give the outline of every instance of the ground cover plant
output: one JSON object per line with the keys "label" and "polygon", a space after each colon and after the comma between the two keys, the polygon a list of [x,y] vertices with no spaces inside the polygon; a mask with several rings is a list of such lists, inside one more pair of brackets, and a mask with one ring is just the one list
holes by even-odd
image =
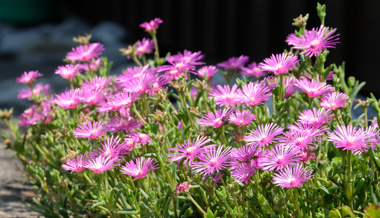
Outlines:
{"label": "ground cover plant", "polygon": [[[18,98],[32,100],[35,104],[21,114],[18,123],[11,121],[12,110],[1,110],[0,117],[11,130],[11,136],[2,133],[6,145],[13,150],[24,166],[30,181],[38,191],[32,209],[47,217],[269,217],[378,217],[380,157],[378,150],[379,136],[378,117],[370,123],[366,110],[370,106],[380,113],[379,102],[373,95],[366,100],[356,100],[355,96],[364,85],[352,77],[345,78],[345,65],[325,64],[329,51],[339,44],[339,35],[336,29],[325,26],[326,6],[318,4],[317,10],[322,26],[307,28],[308,15],[296,17],[293,24],[297,29],[286,38],[288,49],[280,54],[274,54],[259,63],[251,62],[247,56],[233,57],[214,66],[203,63],[204,53],[185,50],[173,55],[160,56],[156,34],[163,21],[158,18],[139,25],[151,36],[119,51],[137,63],[116,76],[108,76],[112,65],[102,54],[103,44],[90,42],[91,34],[73,39],[80,44],[67,54],[65,64],[54,71],[70,84],[70,89],[62,93],[49,95],[49,86],[34,81],[43,75],[37,71],[26,72],[15,81],[29,86],[19,91]],[[212,84],[215,73],[222,73],[228,85]],[[361,107],[363,114],[355,119],[350,115],[354,107]]]}

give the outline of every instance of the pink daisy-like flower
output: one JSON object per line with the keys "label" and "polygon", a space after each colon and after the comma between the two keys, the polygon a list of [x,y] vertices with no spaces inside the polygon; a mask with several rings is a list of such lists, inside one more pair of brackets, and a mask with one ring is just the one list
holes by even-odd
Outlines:
{"label": "pink daisy-like flower", "polygon": [[245,182],[247,185],[250,180],[251,176],[252,176],[255,174],[256,170],[256,168],[251,164],[242,163],[235,167],[235,168],[231,173],[232,178],[236,180],[237,182],[241,183]]}
{"label": "pink daisy-like flower", "polygon": [[283,133],[285,137],[280,138],[279,142],[281,145],[290,146],[294,146],[298,148],[300,150],[305,150],[311,148],[313,149],[318,145],[316,144],[319,140],[317,138],[312,136],[311,133],[304,131],[299,132],[297,131],[290,131]]}
{"label": "pink daisy-like flower", "polygon": [[309,109],[300,114],[299,118],[299,122],[304,124],[308,124],[315,127],[320,126],[330,121],[330,120],[333,115],[330,110],[327,110],[323,108],[316,110],[316,108],[313,108],[313,110]]}
{"label": "pink daisy-like flower", "polygon": [[294,36],[294,34],[289,36],[286,41],[290,45],[292,45],[294,49],[305,49],[299,54],[304,54],[309,57],[315,56],[319,56],[321,52],[322,52],[328,48],[336,48],[334,47],[338,42],[339,38],[337,38],[340,34],[332,35],[335,33],[336,29],[331,30],[327,27],[322,26],[321,24],[320,28],[314,28],[311,30],[306,30],[304,35],[300,35],[300,38]]}
{"label": "pink daisy-like flower", "polygon": [[329,93],[334,91],[335,89],[326,83],[324,82],[319,82],[313,79],[310,82],[308,79],[304,78],[300,79],[302,80],[298,80],[298,82],[294,85],[296,86],[305,92],[308,96],[312,98],[317,97],[321,95],[325,95]]}
{"label": "pink daisy-like flower", "polygon": [[75,48],[71,49],[73,50],[67,54],[66,59],[70,60],[71,61],[87,61],[92,59],[102,54],[102,51],[104,51],[104,47],[102,44],[98,43],[91,43],[84,45],[80,45]]}
{"label": "pink daisy-like flower", "polygon": [[273,151],[269,150],[270,149],[265,150],[264,154],[263,155],[258,161],[261,168],[266,171],[272,171],[276,169],[279,170],[283,168],[284,166],[289,165],[293,165],[300,161],[298,157],[301,151],[300,149],[294,146],[290,145],[286,145],[282,144],[283,145],[278,145],[273,147]]}
{"label": "pink daisy-like flower", "polygon": [[205,146],[202,146],[206,144],[209,142],[214,141],[211,139],[207,139],[207,137],[203,137],[199,136],[195,139],[194,138],[192,144],[190,140],[191,139],[189,139],[182,144],[180,145],[176,144],[177,148],[170,148],[167,150],[172,151],[176,151],[179,153],[170,153],[166,155],[169,157],[169,161],[178,161],[178,164],[182,159],[186,159],[185,160],[183,164],[185,164],[188,162],[191,166],[191,164],[196,156],[201,153],[205,152],[209,149],[213,148],[217,145],[214,144]]}
{"label": "pink daisy-like flower", "polygon": [[204,78],[206,75],[207,80],[210,80],[214,75],[214,74],[218,72],[218,70],[215,66],[211,65],[209,66],[205,66],[201,68],[197,71],[197,75],[201,77],[202,78]]}
{"label": "pink daisy-like flower", "polygon": [[154,158],[149,158],[145,159],[144,157],[140,158],[137,158],[136,161],[136,165],[132,159],[131,161],[126,163],[126,165],[122,167],[121,171],[122,173],[136,178],[137,179],[143,178],[150,172],[156,169],[159,169],[158,164],[155,160],[154,162]]}
{"label": "pink daisy-like flower", "polygon": [[120,92],[116,94],[115,97],[114,102],[115,100],[116,104],[121,106],[122,107],[127,107],[125,108],[131,107],[136,100],[137,99],[137,95],[133,93],[124,92]]}
{"label": "pink daisy-like flower", "polygon": [[306,150],[307,151],[302,151],[298,156],[298,157],[301,163],[302,162],[307,162],[310,158],[310,157],[315,160],[316,160],[316,156],[310,151]]}
{"label": "pink daisy-like flower", "polygon": [[86,153],[87,154],[79,155],[73,160],[68,160],[65,162],[67,163],[62,165],[62,168],[67,171],[81,172],[82,171],[85,169],[85,164],[86,166],[89,160],[89,155]]}
{"label": "pink daisy-like flower", "polygon": [[325,132],[329,131],[329,127],[325,125],[316,125],[314,126],[310,124],[306,123],[302,123],[298,121],[297,121],[293,124],[295,125],[289,125],[288,128],[293,132],[305,132],[311,136],[312,137],[319,137],[325,133]]}
{"label": "pink daisy-like flower", "polygon": [[138,139],[134,137],[129,137],[131,138],[125,138],[123,144],[124,145],[123,149],[126,151],[132,151],[133,149],[136,145],[138,141]]}
{"label": "pink daisy-like flower", "polygon": [[345,93],[334,92],[330,93],[326,96],[323,96],[319,105],[327,109],[334,110],[345,107],[351,101],[347,100],[350,98]]}
{"label": "pink daisy-like flower", "polygon": [[82,88],[86,88],[94,90],[101,90],[105,88],[111,81],[112,83],[113,78],[111,77],[109,78],[105,77],[101,77],[97,76],[93,78],[92,78],[88,81],[83,82],[82,84]]}
{"label": "pink daisy-like flower", "polygon": [[155,48],[154,41],[149,39],[143,38],[142,41],[137,41],[136,54],[137,56],[149,53],[151,53],[154,49]]}
{"label": "pink daisy-like flower", "polygon": [[127,92],[135,93],[136,94],[141,95],[149,91],[150,89],[150,88],[156,80],[156,76],[152,74],[145,74],[141,76],[141,77],[133,79],[123,84],[123,90]]}
{"label": "pink daisy-like flower", "polygon": [[249,63],[248,67],[243,67],[240,72],[241,75],[248,76],[255,76],[257,78],[261,77],[267,74],[267,71],[263,71],[256,62],[254,62],[250,64]]}
{"label": "pink daisy-like flower", "polygon": [[229,70],[235,70],[240,69],[249,61],[249,57],[247,56],[242,55],[239,57],[232,57],[228,59],[229,60],[217,64],[217,66],[222,67]]}
{"label": "pink daisy-like flower", "polygon": [[42,74],[37,71],[30,71],[28,72],[24,72],[24,74],[17,78],[16,77],[16,82],[18,83],[27,84],[31,86],[35,80],[36,78],[44,76]]}
{"label": "pink daisy-like flower", "polygon": [[285,92],[284,98],[288,98],[292,96],[295,92],[299,90],[300,89],[296,86],[294,85],[299,81],[296,78],[292,77],[287,77],[284,81],[284,85],[286,89],[286,94]]}
{"label": "pink daisy-like flower", "polygon": [[[259,148],[248,145],[246,145],[239,148],[234,148],[231,150],[230,157],[231,157],[230,161],[230,165],[229,170],[232,170],[236,168],[239,164],[244,163],[248,164],[249,163],[253,160],[258,157],[259,152],[260,154]],[[252,164],[255,165],[257,164]]]}
{"label": "pink daisy-like flower", "polygon": [[274,75],[272,75],[265,77],[260,83],[261,85],[266,86],[271,90],[274,89],[272,88],[278,84],[277,79]]}
{"label": "pink daisy-like flower", "polygon": [[250,82],[247,84],[242,86],[242,90],[238,90],[238,93],[237,98],[240,102],[253,106],[259,105],[264,103],[269,100],[272,95],[271,90],[265,85],[261,83],[256,83]]}
{"label": "pink daisy-like flower", "polygon": [[58,69],[55,70],[55,74],[57,74],[61,75],[63,79],[67,79],[67,80],[71,79],[75,77],[77,73],[79,73],[81,69],[79,65],[68,64],[64,66],[59,66]]}
{"label": "pink daisy-like flower", "polygon": [[277,142],[278,136],[279,135],[283,133],[283,128],[278,126],[273,123],[269,123],[271,124],[265,124],[259,125],[257,129],[250,132],[244,139],[248,144],[253,146],[256,147],[262,147],[267,146],[272,143]]}
{"label": "pink daisy-like flower", "polygon": [[371,127],[372,126],[375,128],[379,128],[377,119],[375,116],[371,123]]}
{"label": "pink daisy-like flower", "polygon": [[106,128],[105,127],[105,123],[101,121],[98,122],[93,122],[95,123],[88,122],[86,126],[86,123],[82,124],[84,125],[80,125],[72,132],[74,133],[74,137],[86,138],[91,139],[95,139],[107,132]]}
{"label": "pink daisy-like flower", "polygon": [[37,124],[38,123],[43,119],[43,115],[42,114],[37,106],[38,105],[32,105],[32,106],[24,111],[20,116],[19,127],[32,126]]}
{"label": "pink daisy-like flower", "polygon": [[[121,139],[120,140],[119,136],[114,137],[114,136],[111,137],[107,136],[107,138],[103,140],[103,143],[101,142],[102,147],[99,147],[99,155],[101,155],[106,157],[110,157],[111,159],[116,158],[117,158],[122,154],[126,154],[128,153],[123,151],[124,145],[123,143],[120,143]],[[94,149],[94,153],[98,156],[97,152],[96,154],[97,149]]]}
{"label": "pink daisy-like flower", "polygon": [[89,105],[95,105],[104,100],[104,98],[105,92],[101,90],[90,89],[86,88],[83,88],[79,90],[79,94],[78,96],[79,100]]}
{"label": "pink daisy-like flower", "polygon": [[128,135],[129,137],[136,138],[138,143],[139,143],[143,146],[151,142],[152,142],[152,140],[150,136],[146,134],[138,132],[133,132],[129,135]]}
{"label": "pink daisy-like flower", "polygon": [[152,86],[148,91],[149,95],[154,95],[158,90],[162,88],[164,89],[164,87],[168,82],[168,81],[164,75],[156,77],[155,82],[154,80]]}
{"label": "pink daisy-like flower", "polygon": [[274,54],[269,58],[264,59],[264,63],[260,63],[259,67],[260,66],[262,70],[269,71],[273,72],[275,75],[284,74],[291,70],[295,68],[299,61],[296,56],[292,55],[293,54],[288,54],[284,52],[285,53],[274,55]]}
{"label": "pink daisy-like flower", "polygon": [[117,83],[121,85],[133,79],[139,78],[144,75],[149,74],[154,74],[155,72],[155,68],[148,68],[150,67],[148,63],[147,65],[143,66],[128,67],[127,69],[123,71],[123,73],[116,78]]}
{"label": "pink daisy-like flower", "polygon": [[76,90],[70,90],[60,94],[56,96],[56,98],[54,102],[60,107],[64,107],[66,109],[76,108],[79,103],[80,103],[79,96],[79,89],[74,89]]}
{"label": "pink daisy-like flower", "polygon": [[145,22],[139,25],[141,28],[145,28],[145,29],[148,33],[152,34],[152,32],[155,33],[158,28],[159,24],[161,24],[163,21],[159,18],[155,18],[155,19],[150,21],[149,23],[147,22]]}
{"label": "pink daisy-like flower", "polygon": [[[100,155],[95,158],[88,160],[87,165],[86,163],[85,168],[92,170],[95,173],[102,173],[111,169],[118,165],[120,165],[116,163],[121,159],[117,158],[113,158],[107,157]],[[92,156],[91,154],[90,156]]]}
{"label": "pink daisy-like flower", "polygon": [[83,63],[79,65],[79,69],[82,70],[87,71],[91,71],[89,70],[95,71],[99,69],[99,67],[103,66],[102,65],[102,61],[101,58],[99,58],[95,60],[95,63],[92,59],[90,63],[90,69],[87,63]]}
{"label": "pink daisy-like flower", "polygon": [[39,83],[35,85],[36,86],[32,88],[34,89],[32,90],[29,88],[20,89],[17,98],[20,99],[25,99],[32,100],[31,96],[40,96],[41,94],[44,95],[48,95],[49,89],[50,89],[50,85],[48,84],[45,85],[41,83]]}
{"label": "pink daisy-like flower", "polygon": [[338,125],[336,128],[333,133],[328,133],[328,141],[330,141],[334,143],[336,148],[341,148],[344,150],[350,150],[352,153],[357,154],[367,151],[368,148],[371,147],[371,142],[372,136],[371,132],[367,132],[362,129],[361,128],[357,130],[351,125],[347,127]]}
{"label": "pink daisy-like flower", "polygon": [[253,115],[250,111],[244,110],[242,111],[234,111],[236,112],[229,116],[229,122],[239,126],[244,126],[249,124],[252,123],[252,120],[255,119],[255,115]]}
{"label": "pink daisy-like flower", "polygon": [[224,106],[230,106],[232,107],[240,104],[240,102],[237,96],[238,96],[238,93],[237,88],[238,88],[237,84],[234,84],[231,89],[229,85],[224,85],[224,87],[220,85],[217,85],[217,89],[213,90],[209,93],[210,97],[208,98],[212,99],[214,96],[214,99],[217,105]]}
{"label": "pink daisy-like flower", "polygon": [[175,55],[172,55],[166,58],[167,61],[171,63],[176,63],[180,65],[177,65],[177,69],[181,70],[182,68],[179,66],[184,65],[189,66],[192,70],[195,66],[196,65],[200,65],[205,63],[201,62],[197,62],[201,59],[205,57],[204,56],[201,52],[202,51],[194,52],[194,53],[190,51],[186,50],[184,50],[184,53],[179,52]]}
{"label": "pink daisy-like flower", "polygon": [[116,97],[113,95],[108,95],[108,96],[105,101],[99,103],[97,109],[97,111],[102,112],[107,112],[105,113],[112,111],[118,111],[121,107],[120,101],[116,100]]}
{"label": "pink daisy-like flower", "polygon": [[273,183],[284,188],[302,187],[303,183],[309,181],[312,177],[312,171],[306,168],[302,168],[302,164],[298,164],[294,166],[288,165],[278,172],[274,174],[273,181]]}
{"label": "pink daisy-like flower", "polygon": [[196,174],[197,173],[198,173],[206,175],[212,174],[226,168],[230,158],[229,154],[230,154],[231,147],[228,146],[227,148],[223,150],[223,146],[219,146],[218,148],[215,147],[208,150],[206,151],[208,152],[201,153],[197,156],[200,161],[201,162],[192,162],[191,166]]}
{"label": "pink daisy-like flower", "polygon": [[211,112],[210,112],[207,114],[205,114],[203,119],[199,119],[198,124],[201,126],[206,126],[216,128],[221,127],[226,121],[226,120],[234,110],[228,109],[222,109],[224,110],[218,109],[220,110],[215,110],[215,113]]}

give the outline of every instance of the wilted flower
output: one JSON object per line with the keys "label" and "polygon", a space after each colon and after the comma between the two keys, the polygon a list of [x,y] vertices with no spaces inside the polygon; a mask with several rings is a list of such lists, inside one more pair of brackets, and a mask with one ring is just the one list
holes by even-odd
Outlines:
{"label": "wilted flower", "polygon": [[143,38],[142,41],[137,41],[136,54],[137,56],[142,55],[147,53],[151,53],[154,49],[155,48],[154,41],[149,39]]}

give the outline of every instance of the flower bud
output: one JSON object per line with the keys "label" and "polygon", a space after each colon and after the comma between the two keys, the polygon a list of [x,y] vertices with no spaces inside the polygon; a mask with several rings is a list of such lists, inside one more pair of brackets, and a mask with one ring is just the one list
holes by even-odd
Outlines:
{"label": "flower bud", "polygon": [[4,143],[7,147],[11,147],[12,144],[10,139],[6,139],[5,138]]}
{"label": "flower bud", "polygon": [[92,35],[91,34],[87,34],[84,36],[73,37],[73,41],[82,45],[88,44],[89,42],[92,37]]}

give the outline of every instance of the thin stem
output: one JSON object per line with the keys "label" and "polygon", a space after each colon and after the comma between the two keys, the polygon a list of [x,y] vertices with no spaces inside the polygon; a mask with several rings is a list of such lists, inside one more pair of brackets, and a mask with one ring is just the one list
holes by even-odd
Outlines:
{"label": "thin stem", "polygon": [[205,216],[207,216],[206,212],[201,208],[191,196],[190,193],[186,192],[185,191],[186,194],[189,198],[194,204],[203,214]]}
{"label": "thin stem", "polygon": [[160,58],[158,44],[157,39],[155,31],[153,34],[152,32],[152,39],[153,37],[156,53],[155,51],[156,56],[156,60],[157,66],[159,66],[159,62]]}
{"label": "thin stem", "polygon": [[147,63],[145,54],[142,55],[143,64],[146,65]]}
{"label": "thin stem", "polygon": [[144,124],[145,126],[147,124],[145,120],[141,117],[140,113],[137,111],[135,106],[133,104],[132,109],[139,118]]}

